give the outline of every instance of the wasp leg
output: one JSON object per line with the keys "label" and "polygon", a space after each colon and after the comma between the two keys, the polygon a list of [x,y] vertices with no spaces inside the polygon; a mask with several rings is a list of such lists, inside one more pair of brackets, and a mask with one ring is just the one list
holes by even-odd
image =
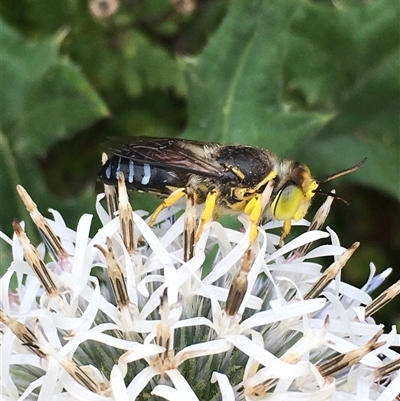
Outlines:
{"label": "wasp leg", "polygon": [[278,249],[282,247],[285,239],[290,232],[291,230],[291,220],[285,220],[282,229],[282,231],[278,246]]}
{"label": "wasp leg", "polygon": [[256,241],[258,232],[258,228],[262,215],[262,194],[256,194],[248,203],[245,208],[245,213],[249,215],[250,225],[251,225],[250,230],[250,245]]}
{"label": "wasp leg", "polygon": [[207,196],[205,203],[205,208],[200,218],[200,223],[198,228],[197,231],[195,239],[195,243],[197,243],[203,231],[205,223],[211,220],[215,208],[217,197],[218,199],[218,193],[216,190],[212,190]]}
{"label": "wasp leg", "polygon": [[231,285],[229,291],[225,306],[225,310],[228,316],[234,316],[238,311],[246,293],[248,286],[248,273],[250,272],[251,266],[254,256],[254,245],[256,241],[258,232],[258,228],[262,215],[262,194],[256,194],[248,203],[245,208],[245,213],[248,214],[250,222],[250,244],[244,256],[243,262],[241,267],[234,277]]}
{"label": "wasp leg", "polygon": [[165,209],[169,208],[170,207],[178,201],[184,196],[186,195],[186,189],[184,188],[180,188],[172,192],[170,196],[163,201],[157,208],[152,215],[148,223],[149,226],[152,226],[154,223],[159,214]]}
{"label": "wasp leg", "polygon": [[188,188],[187,191],[185,216],[184,231],[184,260],[185,262],[189,260],[193,257],[194,253],[195,238],[196,220],[196,210],[195,206],[196,202],[196,193]]}

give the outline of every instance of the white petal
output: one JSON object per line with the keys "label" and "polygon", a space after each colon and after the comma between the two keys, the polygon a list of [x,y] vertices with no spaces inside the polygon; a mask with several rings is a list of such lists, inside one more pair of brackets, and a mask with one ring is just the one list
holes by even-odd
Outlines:
{"label": "white petal", "polygon": [[165,352],[165,348],[158,345],[152,344],[141,344],[133,343],[131,349],[123,354],[119,359],[118,364],[120,366],[128,363],[155,355],[160,353]]}
{"label": "white petal", "polygon": [[244,332],[249,329],[255,327],[269,324],[280,321],[285,319],[289,319],[295,317],[300,317],[305,314],[315,312],[323,308],[326,303],[325,299],[321,298],[317,298],[308,300],[291,302],[281,307],[279,313],[273,309],[256,313],[252,316],[244,321],[240,325],[241,331]]}
{"label": "white petal", "polygon": [[154,368],[150,367],[146,367],[146,368],[139,372],[130,383],[128,386],[127,391],[128,389],[129,400],[135,400],[137,396],[141,393],[143,389],[150,381],[153,377],[159,374]]}
{"label": "white petal", "polygon": [[377,399],[376,401],[391,401],[395,399],[400,393],[400,375],[397,375],[397,377],[394,377],[390,384],[389,384],[383,392]]}
{"label": "white petal", "polygon": [[[89,214],[84,214],[80,219],[78,224],[76,242],[75,250],[74,259],[72,270],[72,274],[76,277],[80,278],[83,274],[85,252],[89,241],[89,235],[91,223],[93,216]],[[86,281],[85,279],[84,285]]]}
{"label": "white petal", "polygon": [[121,372],[118,367],[119,366],[114,365],[111,372],[110,377],[110,384],[112,391],[113,397],[115,401],[129,401],[129,398],[127,390]]}
{"label": "white petal", "polygon": [[182,350],[177,353],[174,358],[174,365],[177,367],[183,362],[188,359],[199,357],[201,356],[212,355],[220,353],[225,352],[231,348],[229,342],[224,339],[219,339],[221,340],[208,341],[204,343],[191,345],[186,347]]}
{"label": "white petal", "polygon": [[279,263],[269,264],[268,267],[270,271],[275,271],[291,273],[305,275],[309,275],[314,276],[320,274],[322,267],[321,265],[316,263],[310,262],[305,262],[297,263],[294,261],[290,263],[277,264]]}
{"label": "white petal", "polygon": [[[214,221],[210,222],[211,232],[210,234],[211,238],[216,238],[218,242],[219,250],[224,258],[232,249],[231,241],[236,243],[239,242],[243,235],[243,233],[239,233],[234,230],[229,230],[223,227],[220,222]],[[229,233],[234,233],[237,241],[233,241],[229,237]]]}
{"label": "white petal", "polygon": [[185,327],[200,326],[202,325],[207,326],[213,329],[215,328],[214,324],[211,321],[204,317],[194,317],[196,318],[192,318],[178,321],[171,327],[174,329],[182,328]]}
{"label": "white petal", "polygon": [[177,369],[173,369],[171,370],[167,370],[166,373],[170,378],[172,382],[175,387],[179,392],[181,394],[186,397],[187,397],[186,400],[194,401],[198,401],[198,399],[193,390],[190,386],[187,381]]}
{"label": "white petal", "polygon": [[[44,376],[41,377],[29,383],[29,385],[23,393],[18,399],[18,401],[22,401],[30,398],[26,398],[28,397],[38,388],[40,388],[44,380]],[[43,397],[42,399],[39,401],[43,401]]]}
{"label": "white petal", "polygon": [[[217,286],[211,285],[205,285],[200,287],[193,291],[193,295],[198,295],[214,300],[225,302],[227,298],[229,290],[226,288],[222,288]],[[257,310],[261,309],[262,305],[262,300],[254,295],[250,295],[245,305],[246,308]]]}
{"label": "white petal", "polygon": [[241,335],[237,336],[227,336],[226,339],[232,343],[236,347],[246,354],[259,362],[259,363],[268,368],[269,372],[269,377],[279,378],[290,377],[294,378],[305,375],[307,371],[307,367],[300,364],[293,365],[285,363],[266,350],[254,344],[251,340],[246,337]]}
{"label": "white petal", "polygon": [[58,381],[59,371],[60,369],[59,362],[52,358],[49,358],[48,364],[46,368],[46,374],[44,378],[38,399],[38,401],[47,401],[52,399],[55,392]]}
{"label": "white petal", "polygon": [[206,284],[211,284],[227,273],[231,269],[235,266],[235,265],[241,258],[244,254],[248,248],[249,244],[249,237],[247,233],[241,240],[232,250],[228,255],[215,265],[210,273],[203,279],[203,284],[208,285]]}
{"label": "white petal", "polygon": [[182,234],[184,226],[184,214],[182,214],[174,223],[164,235],[160,240],[161,244],[166,248],[177,238]]}
{"label": "white petal", "polygon": [[[338,288],[338,292],[343,295],[350,298],[351,300],[355,300],[364,305],[369,304],[372,300],[371,296],[366,293],[362,290],[349,284],[342,282],[340,282]],[[331,285],[327,287],[331,289]]]}
{"label": "white petal", "polygon": [[313,258],[329,256],[339,256],[347,249],[345,248],[340,246],[332,245],[323,245],[319,247],[314,249],[308,253],[305,257],[305,259],[309,259]]}
{"label": "white petal", "polygon": [[[353,335],[371,337],[378,331],[382,328],[382,325],[367,324],[359,322],[350,322],[351,331]],[[349,325],[345,324],[340,320],[336,319],[331,319],[329,323],[329,333],[335,333],[348,335],[348,331]],[[310,319],[310,328],[321,328],[326,320],[324,319]]]}
{"label": "white petal", "polygon": [[0,279],[0,296],[2,308],[6,314],[10,315],[10,300],[9,295],[10,281],[14,273],[12,269],[8,269],[3,275]]}
{"label": "white petal", "polygon": [[[266,252],[266,247],[267,241],[265,232],[260,229],[259,231],[259,235],[262,239],[262,244],[260,248],[256,253],[256,256],[247,278],[248,282],[248,287],[242,302],[238,310],[238,314],[242,315],[251,295],[250,295],[252,291],[257,278],[261,270],[264,265],[264,256]],[[260,307],[261,309],[262,302],[260,298],[260,303],[261,303]]]}
{"label": "white petal", "polygon": [[154,290],[149,299],[140,312],[139,317],[139,319],[141,319],[145,320],[153,311],[159,307],[160,303],[160,298],[164,292],[166,287],[164,284]]}
{"label": "white petal", "polygon": [[57,211],[53,209],[48,210],[53,214],[55,221],[46,218],[46,220],[55,233],[60,239],[63,246],[69,255],[73,255],[75,252],[75,248],[74,244],[76,243],[76,232],[73,230],[67,227],[61,215]]}
{"label": "white petal", "polygon": [[314,230],[309,232],[304,233],[294,239],[272,254],[266,257],[265,262],[267,263],[287,253],[292,251],[297,248],[303,245],[310,243],[319,239],[329,237],[328,233],[321,231]]}
{"label": "white petal", "polygon": [[[23,248],[19,241],[18,237],[17,236],[14,231],[14,233],[12,239],[13,243],[12,248],[13,261],[20,261],[24,260],[23,252]],[[25,230],[25,224],[22,220],[20,223],[22,228]]]}
{"label": "white petal", "polygon": [[12,379],[10,374],[11,356],[12,353],[15,352],[13,344],[17,340],[11,330],[6,330],[1,339],[2,344],[1,345],[0,372],[1,370],[1,389],[5,391],[14,400],[18,399],[18,390]]}
{"label": "white petal", "polygon": [[81,332],[74,337],[69,340],[63,347],[59,352],[60,355],[65,356],[67,355],[81,344],[88,340],[92,340],[100,342],[104,342],[105,344],[114,345],[118,348],[123,349],[131,349],[136,346],[137,343],[130,341],[123,340],[111,337],[107,335],[101,333],[108,330],[118,330],[118,326],[109,323],[98,325],[87,331]]}
{"label": "white petal", "polygon": [[161,397],[167,400],[174,401],[184,401],[193,400],[198,401],[198,398],[191,398],[185,393],[180,392],[177,390],[169,386],[165,385],[158,385],[152,390],[151,394],[157,396]]}
{"label": "white petal", "polygon": [[13,242],[11,238],[6,235],[6,234],[1,231],[0,232],[0,239],[5,241],[6,242],[11,246],[13,245]]}
{"label": "white petal", "polygon": [[119,219],[120,218],[116,217],[110,221],[105,225],[101,228],[98,231],[91,241],[91,245],[96,244],[105,244],[107,236],[108,237],[113,237],[115,233],[119,231],[120,225]]}
{"label": "white petal", "polygon": [[163,246],[158,238],[152,230],[147,224],[137,213],[133,212],[134,220],[135,223],[138,227],[141,233],[150,247],[153,251],[156,256],[161,257],[168,255],[169,253],[164,246]]}
{"label": "white petal", "polygon": [[96,318],[99,309],[101,297],[100,290],[100,286],[97,284],[94,289],[92,298],[90,299],[89,303],[84,311],[82,315],[79,319],[81,322],[80,326],[74,330],[74,333],[84,332],[90,329]]}
{"label": "white petal", "polygon": [[64,370],[60,375],[60,379],[65,389],[72,399],[82,400],[89,401],[114,401],[109,397],[94,393],[81,385]]}
{"label": "white petal", "polygon": [[222,401],[235,401],[234,391],[229,381],[228,377],[224,374],[217,372],[213,372],[211,380],[212,383],[218,382],[222,398]]}
{"label": "white petal", "polygon": [[103,226],[104,226],[110,222],[111,218],[108,213],[103,207],[100,202],[104,197],[105,199],[105,193],[101,193],[96,196],[96,202],[95,206],[97,214]]}
{"label": "white petal", "polygon": [[150,295],[148,290],[146,284],[151,283],[155,283],[159,282],[163,283],[164,281],[164,276],[162,275],[158,275],[153,274],[145,276],[144,276],[142,280],[138,283],[137,288],[140,294],[147,298]]}

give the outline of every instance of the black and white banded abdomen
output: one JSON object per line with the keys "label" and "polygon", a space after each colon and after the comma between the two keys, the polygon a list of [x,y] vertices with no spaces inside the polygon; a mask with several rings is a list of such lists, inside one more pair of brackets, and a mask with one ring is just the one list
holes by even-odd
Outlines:
{"label": "black and white banded abdomen", "polygon": [[147,163],[142,163],[118,156],[113,156],[103,165],[98,177],[102,183],[113,186],[117,186],[119,173],[123,173],[127,189],[132,190],[136,190],[146,192],[153,192],[161,194],[169,195],[175,188],[179,188],[185,180],[186,174],[179,176],[176,172],[172,172],[160,166],[153,166]]}

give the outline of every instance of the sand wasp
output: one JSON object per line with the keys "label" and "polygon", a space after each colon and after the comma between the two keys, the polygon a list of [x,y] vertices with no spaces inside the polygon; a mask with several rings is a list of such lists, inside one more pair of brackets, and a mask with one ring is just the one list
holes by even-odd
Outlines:
{"label": "sand wasp", "polygon": [[[199,238],[205,223],[225,213],[246,213],[250,218],[250,244],[256,240],[258,226],[262,220],[275,219],[284,221],[279,245],[280,247],[290,231],[292,218],[297,221],[304,217],[315,194],[321,192],[318,185],[354,171],[364,163],[365,159],[354,166],[319,180],[313,178],[308,167],[297,161],[279,161],[275,155],[268,150],[242,145],[227,145],[180,139],[145,137],[120,137],[112,138],[104,145],[110,157],[103,166],[98,176],[100,181],[108,185],[117,186],[117,176],[122,172],[128,189],[154,193],[165,198],[150,218],[149,225],[153,224],[161,211],[171,206],[183,197],[195,204],[205,204],[195,236],[195,223],[188,234],[185,258],[191,258],[193,246]],[[266,207],[262,210],[261,196],[266,186],[271,180],[275,180],[271,197]]]}

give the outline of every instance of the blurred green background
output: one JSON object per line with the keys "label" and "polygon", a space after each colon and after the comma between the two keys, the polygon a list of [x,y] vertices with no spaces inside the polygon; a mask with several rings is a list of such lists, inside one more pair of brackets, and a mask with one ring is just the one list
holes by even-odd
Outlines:
{"label": "blurred green background", "polygon": [[[46,217],[48,207],[59,210],[71,228],[75,228],[82,213],[94,213],[94,196],[103,189],[95,180],[100,166],[101,144],[107,136],[124,135],[181,136],[186,138],[227,143],[244,143],[269,149],[282,158],[295,158],[307,164],[317,178],[353,165],[367,156],[369,161],[360,170],[325,186],[326,191],[334,187],[339,195],[350,201],[350,207],[336,201],[327,223],[337,232],[344,247],[359,239],[362,245],[345,269],[346,279],[359,287],[368,278],[368,264],[373,260],[379,272],[390,266],[395,269],[385,287],[400,278],[400,17],[398,0],[357,1],[233,0],[89,0],[18,0],[3,0],[1,4],[1,94],[0,229],[11,236],[11,220],[15,217],[28,222],[27,230],[36,245],[39,241],[15,190],[16,183],[24,185]],[[389,324],[399,322],[400,302],[398,298],[376,318]],[[1,269],[7,268],[11,258],[9,246],[0,240]],[[316,197],[313,211],[324,199]]]}

